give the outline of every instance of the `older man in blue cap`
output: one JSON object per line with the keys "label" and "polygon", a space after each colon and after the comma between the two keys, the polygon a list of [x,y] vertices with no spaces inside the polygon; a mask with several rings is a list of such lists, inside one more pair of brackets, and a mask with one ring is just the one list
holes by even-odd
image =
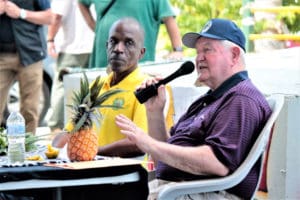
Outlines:
{"label": "older man in blue cap", "polygon": [[[143,151],[148,153],[157,161],[156,174],[156,179],[150,183],[150,194],[149,199],[155,199],[160,189],[171,182],[193,180],[219,176],[226,176],[235,171],[242,163],[270,115],[271,110],[263,94],[251,82],[245,69],[245,36],[233,21],[223,19],[211,19],[199,33],[188,33],[183,36],[183,43],[188,47],[197,49],[196,68],[199,75],[197,79],[211,89],[205,95],[201,96],[194,102],[190,106],[175,125],[171,128],[170,133],[166,132],[163,116],[163,110],[165,99],[164,86],[158,87],[158,95],[149,99],[145,104],[147,111],[149,135],[145,134],[129,120],[121,115],[115,119],[124,134]],[[226,191],[196,194],[181,196],[177,199],[247,199],[251,197],[258,181],[259,165],[256,164],[243,181],[236,186]],[[141,87],[142,88],[158,80],[159,79],[145,82]]]}

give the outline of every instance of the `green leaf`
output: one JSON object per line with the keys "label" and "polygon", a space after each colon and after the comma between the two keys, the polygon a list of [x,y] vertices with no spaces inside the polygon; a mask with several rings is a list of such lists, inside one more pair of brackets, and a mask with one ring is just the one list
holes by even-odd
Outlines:
{"label": "green leaf", "polygon": [[83,125],[86,121],[88,117],[89,113],[87,112],[83,114],[78,122],[76,123],[74,128],[71,133],[74,133],[78,131]]}
{"label": "green leaf", "polygon": [[112,96],[112,95],[125,91],[121,89],[114,89],[116,90],[111,90],[104,93],[99,96],[96,100],[93,105],[93,107],[100,107],[102,103]]}
{"label": "green leaf", "polygon": [[93,114],[90,115],[90,117],[92,121],[95,125],[97,129],[100,129],[101,125],[101,122],[103,117],[101,113],[97,108],[93,113]]}
{"label": "green leaf", "polygon": [[81,104],[85,104],[90,105],[91,104],[90,93],[88,93],[83,99],[81,103]]}
{"label": "green leaf", "polygon": [[30,144],[36,143],[37,141],[46,140],[49,138],[45,138],[51,135],[51,133],[39,135],[34,135],[31,133],[26,133],[25,136],[25,145]]}
{"label": "green leaf", "polygon": [[94,101],[97,97],[99,94],[102,87],[104,83],[103,80],[102,82],[99,75],[92,84],[90,88],[91,94],[91,100]]}

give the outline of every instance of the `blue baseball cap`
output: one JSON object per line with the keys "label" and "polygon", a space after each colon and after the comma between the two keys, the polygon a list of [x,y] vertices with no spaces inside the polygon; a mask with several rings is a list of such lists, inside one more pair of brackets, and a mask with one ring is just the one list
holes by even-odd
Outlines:
{"label": "blue baseball cap", "polygon": [[227,40],[232,42],[236,44],[242,48],[245,52],[245,36],[239,27],[232,21],[224,19],[220,19],[216,18],[217,19],[212,19],[206,23],[202,29],[199,33],[191,32],[187,33],[183,36],[182,41],[184,45],[191,48],[195,48],[196,41],[201,37],[203,37],[220,40]]}

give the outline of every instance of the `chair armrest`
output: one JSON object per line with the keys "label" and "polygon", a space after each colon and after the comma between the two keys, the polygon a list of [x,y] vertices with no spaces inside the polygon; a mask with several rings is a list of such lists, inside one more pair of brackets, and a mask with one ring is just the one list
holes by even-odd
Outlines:
{"label": "chair armrest", "polygon": [[177,197],[181,195],[187,194],[200,193],[218,191],[226,189],[233,187],[236,183],[240,181],[239,179],[243,179],[236,176],[234,176],[228,175],[230,176],[209,179],[205,179],[194,181],[188,181],[173,183],[167,185],[160,191],[158,196],[158,200],[173,200]]}
{"label": "chair armrest", "polygon": [[[233,173],[227,176],[208,179],[204,179],[193,181],[189,181],[173,183],[167,185],[159,192],[158,196],[158,200],[174,200],[177,196],[186,194],[201,193],[208,192],[219,191],[231,188],[241,182],[246,176],[254,165],[259,159],[259,157],[262,157],[266,144],[268,140],[268,134],[261,134],[258,139],[258,140],[255,144],[253,149],[248,153],[253,156],[248,156],[238,169]],[[271,129],[268,127],[264,129],[263,133],[268,133]]]}

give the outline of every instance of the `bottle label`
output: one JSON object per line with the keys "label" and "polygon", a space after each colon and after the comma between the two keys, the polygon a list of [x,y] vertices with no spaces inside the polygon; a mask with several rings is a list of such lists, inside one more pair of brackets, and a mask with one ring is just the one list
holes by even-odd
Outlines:
{"label": "bottle label", "polygon": [[21,134],[25,134],[25,126],[20,124],[16,124],[14,125],[7,125],[7,131],[8,135],[14,135]]}
{"label": "bottle label", "polygon": [[24,143],[25,143],[25,137],[12,137],[14,138],[8,137],[8,140],[9,144]]}

